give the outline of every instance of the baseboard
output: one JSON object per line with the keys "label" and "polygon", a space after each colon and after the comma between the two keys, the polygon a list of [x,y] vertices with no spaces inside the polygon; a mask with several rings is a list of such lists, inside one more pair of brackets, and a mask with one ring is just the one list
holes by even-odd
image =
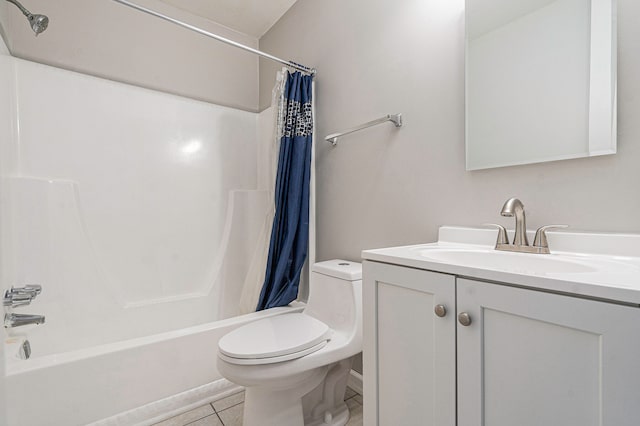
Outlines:
{"label": "baseboard", "polygon": [[363,394],[363,389],[362,374],[361,374],[354,370],[351,370],[348,380],[348,381],[347,385],[352,389],[361,395]]}
{"label": "baseboard", "polygon": [[215,381],[186,391],[121,413],[111,417],[92,423],[86,426],[149,426],[232,394],[236,393],[243,388],[224,379],[220,379]]}
{"label": "baseboard", "polygon": [[[214,401],[241,391],[243,388],[223,378],[215,381],[189,390],[118,414],[114,416],[91,423],[86,426],[149,426]],[[362,375],[351,369],[347,384],[350,388],[362,395],[363,390]]]}

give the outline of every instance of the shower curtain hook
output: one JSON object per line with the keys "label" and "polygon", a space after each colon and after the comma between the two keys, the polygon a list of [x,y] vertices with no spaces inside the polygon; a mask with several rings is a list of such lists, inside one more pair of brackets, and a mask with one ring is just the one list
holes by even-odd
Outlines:
{"label": "shower curtain hook", "polygon": [[297,63],[293,61],[288,61],[291,68],[293,68],[294,72],[296,71],[300,71],[308,74],[313,77],[315,77],[316,72],[316,68],[309,68],[303,65]]}

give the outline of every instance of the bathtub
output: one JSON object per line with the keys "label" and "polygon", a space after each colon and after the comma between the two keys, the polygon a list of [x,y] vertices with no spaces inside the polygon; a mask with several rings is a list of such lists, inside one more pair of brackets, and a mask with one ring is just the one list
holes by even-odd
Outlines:
{"label": "bathtub", "polygon": [[178,330],[60,354],[55,354],[23,360],[17,357],[19,339],[13,339],[7,346],[7,412],[9,424],[17,426],[130,425],[149,425],[238,391],[238,387],[222,378],[216,368],[217,341],[225,334],[237,327],[252,321],[270,316],[301,311],[305,305],[298,303],[289,307],[277,308]]}
{"label": "bathtub", "polygon": [[[154,423],[237,390],[235,386],[221,378],[216,369],[216,351],[219,338],[233,329],[255,319],[302,309],[297,306],[239,316],[238,301],[259,228],[259,217],[249,212],[265,210],[265,191],[245,190],[230,191],[221,235],[207,272],[198,283],[192,280],[176,281],[173,288],[165,286],[143,292],[104,275],[103,260],[108,256],[95,248],[86,225],[83,200],[78,183],[72,180],[13,177],[5,180],[4,184],[12,194],[12,227],[26,236],[14,250],[25,263],[17,267],[29,273],[19,281],[43,283],[43,290],[30,306],[15,309],[15,313],[35,313],[47,316],[45,324],[3,330],[5,334],[7,409],[8,424],[12,426],[141,425]],[[18,350],[23,339],[29,339],[33,352],[29,360],[18,358]],[[29,205],[38,205],[39,209],[29,209]]]}

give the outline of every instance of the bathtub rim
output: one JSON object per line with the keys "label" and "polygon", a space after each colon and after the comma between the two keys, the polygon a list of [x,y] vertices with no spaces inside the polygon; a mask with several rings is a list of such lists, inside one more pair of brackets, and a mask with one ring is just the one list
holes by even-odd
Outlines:
{"label": "bathtub rim", "polygon": [[[288,306],[274,308],[210,322],[175,330],[109,343],[103,344],[62,353],[50,354],[25,360],[18,358],[17,353],[5,353],[5,373],[7,377],[74,362],[108,355],[128,350],[136,347],[148,345],[171,339],[205,332],[224,327],[243,324],[272,316],[303,311],[306,303],[295,301]],[[7,349],[13,345],[6,344],[7,340],[16,337],[5,335],[5,339],[2,343]]]}

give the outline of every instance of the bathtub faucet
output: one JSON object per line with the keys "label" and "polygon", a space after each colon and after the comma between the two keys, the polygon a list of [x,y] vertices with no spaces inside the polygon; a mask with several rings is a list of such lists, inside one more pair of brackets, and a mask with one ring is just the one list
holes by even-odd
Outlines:
{"label": "bathtub faucet", "polygon": [[16,314],[13,313],[9,314],[5,314],[4,320],[4,324],[5,328],[10,328],[22,326],[32,324],[41,324],[45,322],[45,318],[43,315],[21,314]]}

